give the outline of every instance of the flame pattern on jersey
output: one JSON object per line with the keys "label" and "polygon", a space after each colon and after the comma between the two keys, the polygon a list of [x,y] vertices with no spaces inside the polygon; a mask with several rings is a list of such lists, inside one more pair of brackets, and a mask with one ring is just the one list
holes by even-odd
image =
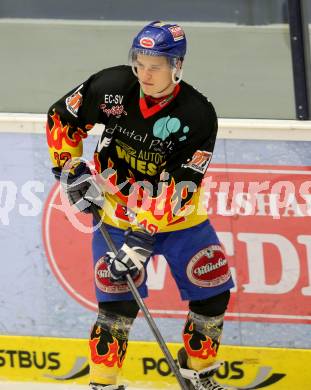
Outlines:
{"label": "flame pattern on jersey", "polygon": [[70,159],[74,157],[81,157],[83,149],[82,146],[82,139],[86,138],[87,134],[80,127],[75,130],[71,127],[69,123],[65,125],[62,124],[59,114],[55,113],[49,116],[49,120],[46,125],[46,136],[50,155],[51,159],[55,166],[61,167]]}
{"label": "flame pattern on jersey", "polygon": [[[113,170],[114,164],[110,158],[108,161],[108,169],[111,168],[113,173],[108,176],[106,180],[102,179],[102,183],[106,197],[110,203],[102,212],[105,223],[109,223],[109,210],[117,210],[117,205],[120,204],[127,207],[135,213],[137,213],[137,219],[147,230],[151,229],[151,233],[157,232],[160,224],[170,227],[186,221],[186,217],[182,214],[187,212],[187,207],[193,206],[193,198],[191,197],[188,201],[184,202],[182,207],[180,207],[181,200],[176,197],[176,184],[173,177],[168,185],[166,182],[161,185],[160,190],[157,196],[152,196],[148,191],[144,191],[144,187],[135,182],[134,178],[129,176],[127,179],[134,189],[129,195],[125,195],[122,191],[118,190],[118,176],[117,171]],[[182,200],[186,199],[188,195],[187,187],[185,187],[180,190]],[[97,171],[101,171],[101,168],[97,153],[95,153],[95,166]],[[125,215],[123,220],[130,222],[130,217]],[[153,218],[152,223],[150,220],[151,214]],[[204,219],[206,219],[206,215],[203,213]],[[116,217],[120,217],[120,215],[115,214]],[[110,198],[109,194],[113,194]]]}

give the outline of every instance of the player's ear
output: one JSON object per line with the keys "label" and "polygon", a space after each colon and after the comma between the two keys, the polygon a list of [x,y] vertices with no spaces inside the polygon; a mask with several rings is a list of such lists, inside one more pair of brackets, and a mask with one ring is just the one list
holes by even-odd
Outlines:
{"label": "player's ear", "polygon": [[183,60],[182,59],[178,59],[176,63],[176,69],[179,70],[181,69],[183,64]]}

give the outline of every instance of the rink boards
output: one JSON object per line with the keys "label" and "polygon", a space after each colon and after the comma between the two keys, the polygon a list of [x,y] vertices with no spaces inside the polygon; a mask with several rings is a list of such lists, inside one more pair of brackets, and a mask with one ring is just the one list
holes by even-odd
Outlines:
{"label": "rink boards", "polygon": [[[307,194],[310,206],[302,202],[300,191],[303,185],[310,190],[311,166],[310,154],[311,122],[238,120],[222,119],[211,171],[217,182],[271,183],[254,215],[243,215],[243,210],[230,217],[222,214],[220,191],[216,187],[216,206],[211,205],[213,223],[220,234],[237,282],[227,314],[223,342],[245,346],[221,346],[220,358],[226,362],[219,372],[219,381],[240,389],[310,389],[310,367],[311,350],[279,348],[268,348],[264,346],[311,348],[311,237],[310,233],[311,195]],[[0,209],[1,260],[5,266],[0,286],[0,298],[2,309],[0,333],[33,335],[33,337],[0,336],[0,380],[19,381],[35,381],[48,384],[86,384],[88,380],[88,367],[86,333],[95,320],[96,304],[91,280],[92,270],[88,274],[86,250],[72,244],[73,233],[66,224],[66,219],[62,217],[61,232],[65,239],[54,242],[52,233],[59,231],[44,221],[49,198],[55,187],[48,160],[44,132],[44,116],[1,114],[0,121],[1,154],[0,191],[2,195]],[[123,375],[134,387],[142,385],[148,388],[165,387],[178,388],[169,368],[158,347],[150,341],[152,336],[142,318],[137,318],[130,337],[142,341],[130,342]],[[165,261],[158,261],[149,274],[150,278],[148,306],[161,327],[161,332],[168,341],[180,341],[180,334],[187,308],[181,305],[177,290],[172,287]],[[272,185],[286,181],[294,186],[293,194],[298,194],[280,216],[273,215],[265,198],[272,199]],[[53,254],[61,273],[55,271],[44,247],[43,231],[49,237]],[[84,150],[91,157],[97,141],[98,133],[89,137]],[[74,339],[40,338],[36,335],[70,337]],[[171,350],[175,357],[180,344],[170,344]],[[257,348],[244,345],[257,345],[263,347]],[[264,243],[268,248],[261,251]]]}
{"label": "rink boards", "polygon": [[[0,336],[0,380],[47,382],[74,384],[88,384],[88,349],[87,340],[81,339],[48,338],[24,336]],[[310,389],[311,373],[307,368],[311,358],[311,350],[275,348],[240,347],[223,345],[220,350],[218,358],[225,362],[217,374],[217,380],[221,383],[233,386],[239,389],[246,389],[271,388],[275,390],[285,390],[298,388],[302,390]],[[136,386],[161,388],[177,384],[157,343],[131,341],[129,345],[127,355],[123,369],[123,381]],[[181,344],[176,343],[168,343],[169,349],[175,358]],[[111,361],[116,357],[112,353],[105,357]]]}

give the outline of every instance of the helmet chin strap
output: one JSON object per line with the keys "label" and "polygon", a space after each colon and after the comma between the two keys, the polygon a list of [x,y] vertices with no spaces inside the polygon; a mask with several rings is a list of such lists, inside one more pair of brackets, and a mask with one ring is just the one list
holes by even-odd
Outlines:
{"label": "helmet chin strap", "polygon": [[173,85],[177,85],[182,79],[183,69],[179,69],[179,73],[177,76],[178,71],[176,67],[172,70],[172,76],[171,74],[172,79],[172,83],[169,83],[165,88],[158,92],[154,93],[154,95],[158,95],[161,94],[173,84]]}
{"label": "helmet chin strap", "polygon": [[178,84],[182,80],[183,70],[182,68],[179,69],[179,73],[177,76],[178,71],[176,67],[172,70],[172,81],[174,85]]}
{"label": "helmet chin strap", "polygon": [[131,66],[133,74],[138,78],[138,74],[136,69],[133,63],[132,64]]}

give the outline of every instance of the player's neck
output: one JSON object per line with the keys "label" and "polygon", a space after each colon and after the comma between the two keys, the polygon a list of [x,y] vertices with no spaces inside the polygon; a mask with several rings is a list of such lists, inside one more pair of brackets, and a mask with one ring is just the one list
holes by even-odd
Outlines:
{"label": "player's neck", "polygon": [[171,83],[170,85],[163,90],[157,93],[155,93],[151,95],[148,96],[151,96],[152,98],[156,98],[156,99],[168,96],[169,95],[173,92],[176,86],[175,84]]}
{"label": "player's neck", "polygon": [[174,98],[177,94],[179,90],[179,86],[173,84],[173,89],[164,89],[169,92],[162,94],[161,92],[160,97],[157,93],[156,96],[156,97],[153,95],[144,95],[144,97],[148,107],[155,106],[153,105],[159,104],[163,105],[167,100],[169,101]]}

